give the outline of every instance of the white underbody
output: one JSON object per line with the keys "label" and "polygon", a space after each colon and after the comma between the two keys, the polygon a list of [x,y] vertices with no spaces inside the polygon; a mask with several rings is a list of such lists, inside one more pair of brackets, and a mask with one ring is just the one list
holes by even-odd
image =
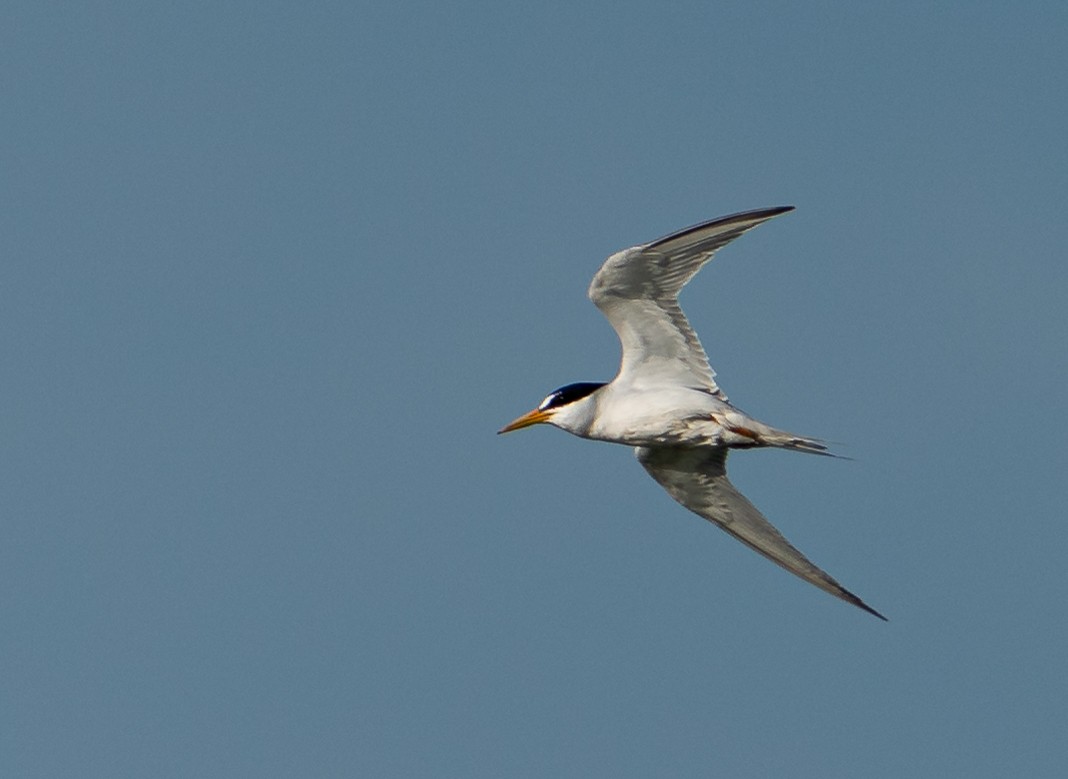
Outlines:
{"label": "white underbody", "polygon": [[638,388],[613,382],[555,415],[550,423],[581,437],[632,446],[687,446],[748,447],[777,444],[782,437],[793,441],[797,437],[766,425],[706,391],[673,385]]}
{"label": "white underbody", "polygon": [[824,443],[769,427],[731,405],[718,385],[699,340],[678,304],[677,294],[717,250],[746,231],[790,208],[774,208],[742,213],[687,228],[653,242],[610,255],[594,277],[588,292],[591,301],[603,312],[618,335],[623,352],[618,375],[610,384],[599,386],[591,382],[563,387],[546,398],[536,409],[504,428],[502,432],[544,422],[585,438],[633,446],[640,464],[676,501],[801,578],[846,601],[885,619],[796,550],[727,479],[726,462],[730,448],[775,447],[826,455]]}

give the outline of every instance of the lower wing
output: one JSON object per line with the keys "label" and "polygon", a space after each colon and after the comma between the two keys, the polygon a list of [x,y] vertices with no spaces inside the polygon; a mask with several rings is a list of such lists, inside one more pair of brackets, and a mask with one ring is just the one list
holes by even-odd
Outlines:
{"label": "lower wing", "polygon": [[884,620],[884,616],[869,606],[809,560],[798,550],[731,484],[726,475],[727,448],[640,447],[635,450],[638,460],[654,479],[678,502],[700,516],[712,522],[751,548],[797,576],[827,592]]}

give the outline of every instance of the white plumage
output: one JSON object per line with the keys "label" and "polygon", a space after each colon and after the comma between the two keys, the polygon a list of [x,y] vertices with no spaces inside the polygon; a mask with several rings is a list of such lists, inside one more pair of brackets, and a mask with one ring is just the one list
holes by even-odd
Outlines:
{"label": "white plumage", "polygon": [[823,442],[770,427],[733,406],[718,385],[703,348],[676,300],[681,289],[720,248],[750,229],[793,208],[778,207],[735,214],[681,230],[656,241],[611,255],[593,278],[587,295],[605,315],[622,341],[622,359],[618,375],[609,383],[570,384],[551,393],[537,408],[502,429],[502,433],[545,422],[582,437],[634,446],[638,461],[675,500],[802,579],[878,617],[884,618],[795,549],[726,478],[726,461],[729,448],[777,447],[828,455]]}

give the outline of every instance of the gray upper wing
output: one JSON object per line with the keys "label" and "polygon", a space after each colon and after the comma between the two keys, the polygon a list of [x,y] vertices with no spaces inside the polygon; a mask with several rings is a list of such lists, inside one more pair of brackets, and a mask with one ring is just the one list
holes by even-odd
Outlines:
{"label": "gray upper wing", "polygon": [[674,499],[693,512],[717,525],[756,551],[789,571],[829,593],[882,619],[886,619],[809,560],[786,539],[729,481],[726,474],[727,449],[706,447],[696,448],[675,447],[653,448],[640,447],[635,450],[638,460],[649,473]]}
{"label": "gray upper wing", "polygon": [[623,352],[618,380],[634,385],[678,384],[705,389],[726,400],[716,383],[704,349],[677,302],[679,291],[720,248],[750,229],[775,216],[790,211],[793,207],[777,207],[735,214],[690,227],[644,245],[619,252],[608,258],[594,277],[588,291],[589,298],[605,315],[619,336]]}

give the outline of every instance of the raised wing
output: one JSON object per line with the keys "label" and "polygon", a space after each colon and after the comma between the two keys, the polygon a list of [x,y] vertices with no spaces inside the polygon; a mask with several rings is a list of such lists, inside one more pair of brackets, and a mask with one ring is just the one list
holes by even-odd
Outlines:
{"label": "raised wing", "polygon": [[639,461],[656,481],[678,502],[700,516],[712,522],[767,558],[815,586],[882,619],[886,619],[809,560],[786,539],[728,480],[725,466],[728,450],[724,448],[650,448],[640,447],[635,450]]}
{"label": "raised wing", "polygon": [[681,385],[707,390],[725,401],[727,397],[718,387],[704,350],[677,302],[678,293],[717,250],[748,230],[775,216],[793,210],[788,206],[751,211],[724,217],[679,231],[646,245],[624,250],[609,257],[594,277],[588,291],[589,298],[606,316],[620,338],[623,355],[617,381],[634,386]]}

